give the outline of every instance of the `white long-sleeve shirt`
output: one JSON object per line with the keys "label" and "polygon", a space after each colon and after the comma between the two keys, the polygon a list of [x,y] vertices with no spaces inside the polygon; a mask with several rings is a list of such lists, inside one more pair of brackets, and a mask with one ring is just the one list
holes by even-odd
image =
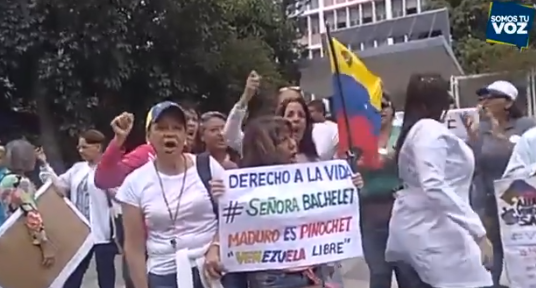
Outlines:
{"label": "white long-sleeve shirt", "polygon": [[492,285],[491,275],[481,263],[481,254],[477,241],[487,234],[479,217],[469,205],[469,194],[474,168],[474,155],[469,147],[440,122],[429,119],[423,119],[416,123],[409,132],[399,155],[399,174],[406,188],[398,192],[392,214],[386,256],[387,261],[403,261],[412,265],[423,281],[434,287],[448,288],[453,287],[483,287]]}
{"label": "white long-sleeve shirt", "polygon": [[503,178],[526,177],[536,174],[536,128],[532,128],[523,134],[514,147],[510,158],[506,168],[503,175]]}
{"label": "white long-sleeve shirt", "polygon": [[[312,134],[313,140],[316,146],[317,151],[320,160],[332,160],[336,154],[339,140],[337,124],[327,121],[323,123],[315,123],[313,127]],[[246,107],[242,107],[237,104],[232,109],[230,112],[224,127],[224,136],[229,147],[241,153],[243,136],[242,128],[243,120],[247,112]]]}

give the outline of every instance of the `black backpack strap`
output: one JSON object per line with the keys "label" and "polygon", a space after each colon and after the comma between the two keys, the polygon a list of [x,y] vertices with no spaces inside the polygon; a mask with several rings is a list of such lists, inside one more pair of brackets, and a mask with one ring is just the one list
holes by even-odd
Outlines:
{"label": "black backpack strap", "polygon": [[217,203],[211,192],[210,186],[210,182],[212,178],[212,175],[210,165],[210,156],[207,152],[196,155],[196,166],[198,174],[209,195],[213,209],[213,211],[218,219],[218,208]]}

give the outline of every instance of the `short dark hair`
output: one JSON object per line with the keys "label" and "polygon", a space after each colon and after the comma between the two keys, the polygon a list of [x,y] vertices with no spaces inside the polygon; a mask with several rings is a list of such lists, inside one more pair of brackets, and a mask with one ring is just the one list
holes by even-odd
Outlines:
{"label": "short dark hair", "polygon": [[104,135],[99,131],[94,129],[90,129],[80,134],[80,138],[82,138],[89,144],[102,144],[104,143],[106,139]]}
{"label": "short dark hair", "polygon": [[320,99],[313,99],[315,100],[311,100],[308,104],[309,107],[313,107],[315,110],[320,111],[325,117],[326,111],[325,106],[322,100]]}

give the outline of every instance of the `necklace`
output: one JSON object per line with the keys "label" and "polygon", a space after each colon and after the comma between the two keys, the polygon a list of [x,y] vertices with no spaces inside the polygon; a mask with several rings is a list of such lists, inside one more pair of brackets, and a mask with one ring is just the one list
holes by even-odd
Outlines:
{"label": "necklace", "polygon": [[[160,175],[155,161],[153,161],[154,166],[159,183],[160,189],[161,189],[161,193],[167,209],[169,218],[171,223],[172,230],[176,231],[176,220],[178,219],[179,209],[181,201],[182,196],[184,191],[187,174],[187,163],[186,158],[183,153],[182,155],[184,166],[183,172],[182,183],[178,198],[177,205],[173,214],[168,200],[166,196],[165,190],[162,179]],[[175,237],[170,240],[170,243],[173,248],[176,248],[177,244],[176,234]]]}

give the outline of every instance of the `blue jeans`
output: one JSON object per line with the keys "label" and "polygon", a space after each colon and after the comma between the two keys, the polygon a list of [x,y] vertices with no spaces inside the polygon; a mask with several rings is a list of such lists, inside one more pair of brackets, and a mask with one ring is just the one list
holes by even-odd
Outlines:
{"label": "blue jeans", "polygon": [[82,285],[83,278],[90,264],[93,255],[95,256],[98,281],[99,288],[115,288],[115,268],[114,261],[117,254],[117,249],[114,243],[109,243],[105,244],[96,244],[75,270],[68,278],[63,287],[66,288],[80,288]]}
{"label": "blue jeans", "polygon": [[[250,287],[255,288],[302,288],[310,286],[314,284],[301,272],[287,272],[276,270],[271,271],[253,272],[248,274],[248,278]],[[321,272],[319,268],[316,275],[324,279],[322,276],[317,274]]]}
{"label": "blue jeans", "polygon": [[390,288],[392,281],[392,274],[394,273],[399,287],[404,288],[408,287],[413,288],[427,288],[429,286],[421,281],[415,270],[409,265],[401,262],[391,263],[385,261],[385,254],[389,232],[389,224],[392,207],[395,198],[391,199],[374,199],[374,201],[366,200],[361,203],[361,222],[362,246],[365,260],[368,265],[370,276],[369,288]]}
{"label": "blue jeans", "polygon": [[[177,281],[177,277],[176,273],[165,275],[158,275],[150,273],[148,275],[148,280],[149,288],[178,288]],[[222,284],[224,288],[247,288],[247,279],[244,273],[230,273],[223,276],[221,280]],[[192,268],[193,280],[194,288],[203,288],[199,272],[197,268]]]}

